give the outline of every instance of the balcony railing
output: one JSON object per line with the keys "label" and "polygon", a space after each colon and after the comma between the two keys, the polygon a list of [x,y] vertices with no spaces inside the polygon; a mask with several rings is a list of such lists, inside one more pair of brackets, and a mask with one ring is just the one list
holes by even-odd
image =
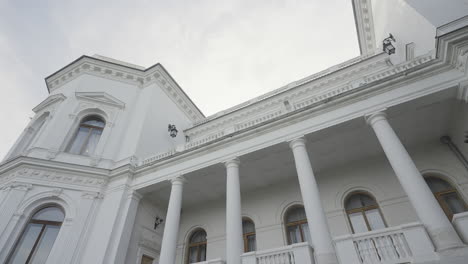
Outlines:
{"label": "balcony railing", "polygon": [[376,264],[380,263],[385,264],[410,263],[416,261],[428,261],[437,259],[434,251],[434,247],[423,225],[418,223],[413,223],[395,227],[363,233],[344,236],[335,239],[337,253],[341,263],[358,264]]}
{"label": "balcony railing", "polygon": [[268,250],[245,253],[242,256],[242,264],[314,264],[311,248],[309,244],[305,242],[274,249],[268,249]]}

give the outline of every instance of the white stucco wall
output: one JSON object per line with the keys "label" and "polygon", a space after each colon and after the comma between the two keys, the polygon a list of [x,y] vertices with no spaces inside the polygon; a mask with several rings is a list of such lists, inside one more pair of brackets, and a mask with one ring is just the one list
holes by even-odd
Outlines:
{"label": "white stucco wall", "polygon": [[443,25],[452,21],[468,15],[468,0],[448,0],[444,1],[438,0],[406,0],[406,2],[425,17],[429,21],[436,27]]}
{"label": "white stucco wall", "polygon": [[436,27],[403,0],[388,1],[372,0],[371,2],[372,8],[376,46],[378,50],[382,50],[382,41],[389,36],[390,32],[395,37],[396,42],[392,44],[396,47],[396,54],[392,56],[392,63],[400,63],[406,59],[406,45],[410,43],[414,43],[414,58],[427,53],[431,50],[435,49],[435,45]]}

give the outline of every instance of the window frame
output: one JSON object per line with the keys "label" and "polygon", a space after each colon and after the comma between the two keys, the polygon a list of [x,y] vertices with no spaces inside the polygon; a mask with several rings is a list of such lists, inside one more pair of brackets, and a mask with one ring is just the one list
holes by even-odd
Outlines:
{"label": "window frame", "polygon": [[[367,228],[367,232],[373,231],[370,224],[368,219],[367,218],[366,211],[377,209],[380,216],[385,227],[386,228],[388,227],[380,207],[377,201],[374,196],[367,192],[363,191],[356,191],[358,192],[353,192],[349,194],[345,200],[344,204],[345,210],[351,230],[353,234],[357,234],[354,229],[354,227],[351,220],[350,215],[353,214],[361,212]],[[364,206],[362,207],[348,210],[346,209],[346,205],[349,199],[355,195],[364,195],[369,197],[372,198],[375,203],[375,205]]]}
{"label": "window frame", "polygon": [[243,217],[242,222],[249,222],[253,224],[254,230],[255,231],[246,233],[242,232],[244,245],[244,253],[249,252],[254,252],[252,251],[248,251],[249,246],[249,242],[248,238],[252,236],[254,236],[255,238],[255,248],[256,250],[256,234],[255,223],[249,218],[244,218]]}
{"label": "window frame", "polygon": [[[31,249],[26,260],[25,264],[29,264],[33,255],[34,255],[36,250],[42,239],[45,229],[49,226],[60,226],[59,233],[64,221],[66,216],[65,212],[61,206],[54,204],[50,204],[38,208],[31,214],[28,220],[23,227],[21,232],[10,251],[6,259],[6,263],[10,262],[26,231],[28,226],[31,224],[38,224],[42,225],[41,230],[37,236]],[[34,216],[39,212],[43,210],[52,207],[57,208],[63,213],[64,219],[60,222],[56,221],[42,220],[33,219]],[[58,233],[54,241],[54,245],[58,235]],[[51,251],[53,247],[52,244]]]}
{"label": "window frame", "polygon": [[[423,177],[428,187],[435,197],[439,205],[446,215],[449,220],[452,221],[454,214],[451,210],[448,205],[445,201],[444,196],[448,194],[455,194],[458,199],[463,205],[465,209],[465,212],[468,211],[468,206],[458,190],[451,181],[446,180],[445,178],[434,175],[428,175]],[[437,192],[433,192],[428,183],[427,184],[427,179],[431,179],[429,178],[438,179],[446,183],[450,186],[450,189],[448,190]]]}
{"label": "window frame", "polygon": [[[73,136],[69,142],[66,148],[66,152],[71,154],[89,156],[94,153],[84,154],[83,152],[87,145],[88,147],[89,140],[94,130],[100,130],[101,132],[99,136],[98,144],[103,134],[106,124],[106,120],[102,116],[95,114],[89,114],[91,115],[87,115],[80,119],[80,121],[75,129],[74,135]],[[71,153],[71,149],[79,133],[81,127],[85,127],[89,129],[88,133],[85,140],[83,142],[78,153]],[[94,120],[99,120],[103,123],[103,127],[96,126],[85,124],[84,123],[90,120],[93,120],[94,117]],[[97,149],[97,144],[96,147]]]}
{"label": "window frame", "polygon": [[[186,264],[190,264],[191,263],[190,260],[191,255],[190,254],[191,250],[189,249],[193,248],[197,248],[196,254],[197,258],[197,262],[193,262],[196,263],[206,261],[207,245],[207,238],[206,240],[207,235],[206,231],[204,229],[200,228],[196,229],[197,230],[192,231],[189,237],[187,245],[187,253]],[[198,232],[199,232],[202,231],[205,233],[205,241],[197,242],[191,242],[192,237]],[[203,245],[205,246],[205,260],[201,260],[201,256],[200,251]]]}
{"label": "window frame", "polygon": [[298,227],[300,231],[301,238],[301,242],[297,242],[297,243],[301,243],[306,242],[305,238],[306,238],[304,231],[302,227],[303,224],[308,224],[307,216],[306,215],[306,219],[301,220],[292,222],[289,223],[287,220],[288,214],[293,210],[297,208],[302,208],[305,214],[305,209],[303,205],[291,205],[286,211],[284,215],[284,227],[285,225],[284,231],[285,229],[288,245],[292,245],[293,244],[291,240],[291,238],[289,234],[288,227],[294,226],[298,226]]}

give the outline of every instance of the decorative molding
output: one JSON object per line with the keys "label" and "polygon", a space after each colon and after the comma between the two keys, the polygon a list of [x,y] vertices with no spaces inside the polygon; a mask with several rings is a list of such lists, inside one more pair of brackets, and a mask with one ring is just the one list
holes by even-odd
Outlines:
{"label": "decorative molding", "polygon": [[52,95],[48,97],[38,105],[32,109],[33,111],[33,112],[37,113],[46,108],[58,102],[64,101],[66,98],[67,97],[60,93],[61,94],[58,94]]}
{"label": "decorative molding", "polygon": [[49,185],[51,181],[52,182],[57,182],[61,183],[81,185],[95,187],[102,187],[106,185],[108,180],[103,177],[95,176],[73,175],[68,175],[64,173],[60,172],[43,170],[28,168],[22,168],[12,173],[5,175],[0,178],[0,184],[17,178],[25,178],[46,181]]}
{"label": "decorative molding", "polygon": [[[142,160],[139,166],[148,166],[158,161],[163,160],[180,153],[189,151],[211,143],[234,134],[248,131],[252,129],[286,117],[293,113],[313,108],[320,109],[321,106],[326,105],[333,99],[348,95],[400,74],[417,68],[436,59],[434,51],[397,65],[391,65],[387,55],[382,53],[357,62],[337,71],[307,79],[299,84],[260,100],[238,108],[227,114],[225,110],[222,115],[209,116],[206,121],[184,131],[185,135],[189,136],[190,140],[182,147],[171,149]],[[284,106],[286,101],[292,110],[286,110]]]}
{"label": "decorative molding", "polygon": [[53,91],[72,80],[84,74],[87,74],[125,83],[137,86],[137,87],[144,88],[152,84],[157,83],[161,88],[169,97],[187,116],[192,122],[196,122],[206,118],[180,87],[172,78],[162,65],[158,64],[144,70],[137,68],[130,67],[129,65],[118,63],[114,60],[110,61],[106,61],[102,57],[97,58],[86,56],[82,56],[57,72],[46,78],[46,83],[49,91]]}
{"label": "decorative molding", "polygon": [[17,182],[12,182],[4,187],[4,189],[11,190],[9,189],[24,191],[28,191],[34,187],[32,186],[34,185],[25,183]]}
{"label": "decorative molding", "polygon": [[84,199],[92,199],[90,200],[97,199],[103,199],[104,195],[100,192],[83,192],[81,196]]}
{"label": "decorative molding", "polygon": [[94,102],[100,104],[104,104],[108,105],[122,109],[125,108],[125,103],[122,101],[107,93],[103,92],[75,92],[75,97],[82,100]]}
{"label": "decorative molding", "polygon": [[356,28],[358,36],[358,40],[361,54],[368,54],[374,52],[376,48],[375,33],[374,34],[373,16],[372,11],[371,0],[352,0],[353,5],[354,17],[356,24]]}
{"label": "decorative molding", "polygon": [[54,197],[58,197],[63,193],[63,189],[61,188],[53,188],[55,189],[51,189],[53,190],[51,191]]}

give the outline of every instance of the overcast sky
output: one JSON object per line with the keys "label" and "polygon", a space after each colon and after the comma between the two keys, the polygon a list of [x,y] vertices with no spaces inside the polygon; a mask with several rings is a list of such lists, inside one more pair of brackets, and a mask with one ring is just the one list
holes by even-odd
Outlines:
{"label": "overcast sky", "polygon": [[1,124],[0,159],[4,156],[25,127],[34,113],[30,110],[48,96],[44,78],[84,54],[88,55],[99,54],[147,67],[159,62],[167,69],[194,102],[207,116],[359,55],[359,51],[352,9],[351,0],[186,0],[86,1],[52,1],[0,0],[0,120]]}

